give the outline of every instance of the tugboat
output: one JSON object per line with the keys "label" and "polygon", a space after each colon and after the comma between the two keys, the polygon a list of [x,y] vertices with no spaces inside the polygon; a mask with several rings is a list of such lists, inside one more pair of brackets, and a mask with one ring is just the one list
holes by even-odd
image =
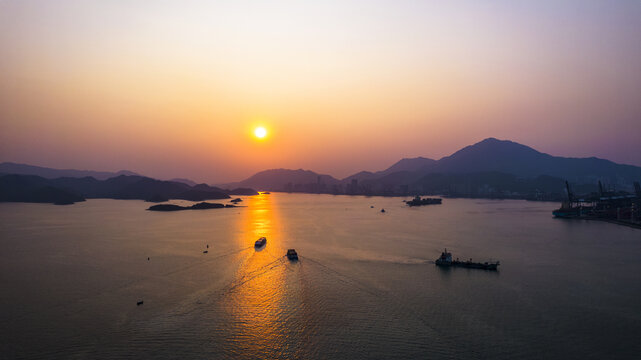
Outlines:
{"label": "tugboat", "polygon": [[452,256],[450,252],[447,252],[446,248],[438,259],[436,259],[435,264],[438,266],[446,267],[455,266],[461,267],[481,269],[488,270],[498,270],[498,266],[500,265],[500,261],[492,262],[486,262],[482,263],[478,262],[472,262],[471,258],[467,261],[459,261],[458,258],[456,260],[452,260]]}
{"label": "tugboat", "polygon": [[294,250],[296,249],[288,249],[287,253],[286,255],[288,259],[292,261],[296,261],[298,260],[298,256],[296,251]]}
{"label": "tugboat", "polygon": [[266,237],[260,237],[255,243],[255,247],[261,247],[265,245],[266,243]]}

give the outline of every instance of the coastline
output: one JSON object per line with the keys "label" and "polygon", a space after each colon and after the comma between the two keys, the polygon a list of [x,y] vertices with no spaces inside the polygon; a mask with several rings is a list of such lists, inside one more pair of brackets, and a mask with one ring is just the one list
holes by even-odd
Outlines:
{"label": "coastline", "polygon": [[586,216],[582,217],[564,217],[566,218],[559,217],[557,218],[564,220],[575,220],[598,221],[610,223],[614,224],[626,226],[632,228],[641,230],[641,224],[638,224],[630,222],[613,219],[602,218],[596,217],[589,217]]}

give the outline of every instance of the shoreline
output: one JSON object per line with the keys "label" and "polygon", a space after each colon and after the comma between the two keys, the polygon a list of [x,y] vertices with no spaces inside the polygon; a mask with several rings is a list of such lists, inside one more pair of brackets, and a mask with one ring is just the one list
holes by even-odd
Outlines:
{"label": "shoreline", "polygon": [[594,221],[598,221],[610,223],[617,225],[627,226],[628,227],[641,230],[641,224],[634,223],[615,219],[611,219],[595,217],[590,217],[584,216],[586,217],[569,217],[565,218],[559,217],[559,219],[568,220],[579,220]]}
{"label": "shoreline", "polygon": [[589,218],[586,220],[593,220],[606,222],[618,225],[621,225],[641,230],[641,224],[640,224],[629,222],[614,219],[594,218]]}

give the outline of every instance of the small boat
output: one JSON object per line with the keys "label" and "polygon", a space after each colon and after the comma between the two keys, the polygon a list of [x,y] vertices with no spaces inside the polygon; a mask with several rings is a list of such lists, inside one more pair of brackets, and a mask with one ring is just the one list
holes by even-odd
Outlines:
{"label": "small boat", "polygon": [[294,261],[298,260],[298,256],[296,251],[294,250],[296,249],[288,249],[287,253],[286,255],[288,259]]}
{"label": "small boat", "polygon": [[382,210],[379,212],[384,213],[386,212],[385,209],[380,209]]}
{"label": "small boat", "polygon": [[203,251],[204,254],[207,254],[208,252],[208,250]]}
{"label": "small boat", "polygon": [[266,243],[266,237],[260,237],[255,243],[255,247],[261,247],[265,245]]}
{"label": "small boat", "polygon": [[434,261],[437,266],[448,267],[461,267],[481,269],[488,270],[498,270],[498,266],[500,265],[500,261],[492,262],[473,262],[471,258],[467,261],[459,261],[457,257],[456,261],[452,259],[452,254],[445,249],[439,258]]}
{"label": "small boat", "polygon": [[137,306],[143,305],[144,301],[140,300],[141,301],[137,301]]}
{"label": "small boat", "polygon": [[231,200],[230,201],[230,202],[235,203],[241,202],[244,201],[240,198],[236,198]]}

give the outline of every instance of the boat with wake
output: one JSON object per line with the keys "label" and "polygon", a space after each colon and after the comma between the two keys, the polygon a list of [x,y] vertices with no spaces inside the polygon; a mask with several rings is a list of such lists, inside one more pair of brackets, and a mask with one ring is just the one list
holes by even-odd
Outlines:
{"label": "boat with wake", "polygon": [[288,259],[292,261],[296,261],[298,260],[298,256],[296,250],[294,249],[288,249],[287,253],[286,255]]}
{"label": "boat with wake", "polygon": [[452,259],[452,254],[445,249],[444,251],[438,259],[436,259],[435,264],[442,267],[460,267],[480,269],[489,270],[498,270],[498,266],[500,265],[500,261],[490,262],[473,262],[471,258],[466,261],[460,261],[457,257],[456,261]]}
{"label": "boat with wake", "polygon": [[266,237],[260,237],[257,241],[256,239],[255,246],[256,248],[264,246],[266,243]]}

